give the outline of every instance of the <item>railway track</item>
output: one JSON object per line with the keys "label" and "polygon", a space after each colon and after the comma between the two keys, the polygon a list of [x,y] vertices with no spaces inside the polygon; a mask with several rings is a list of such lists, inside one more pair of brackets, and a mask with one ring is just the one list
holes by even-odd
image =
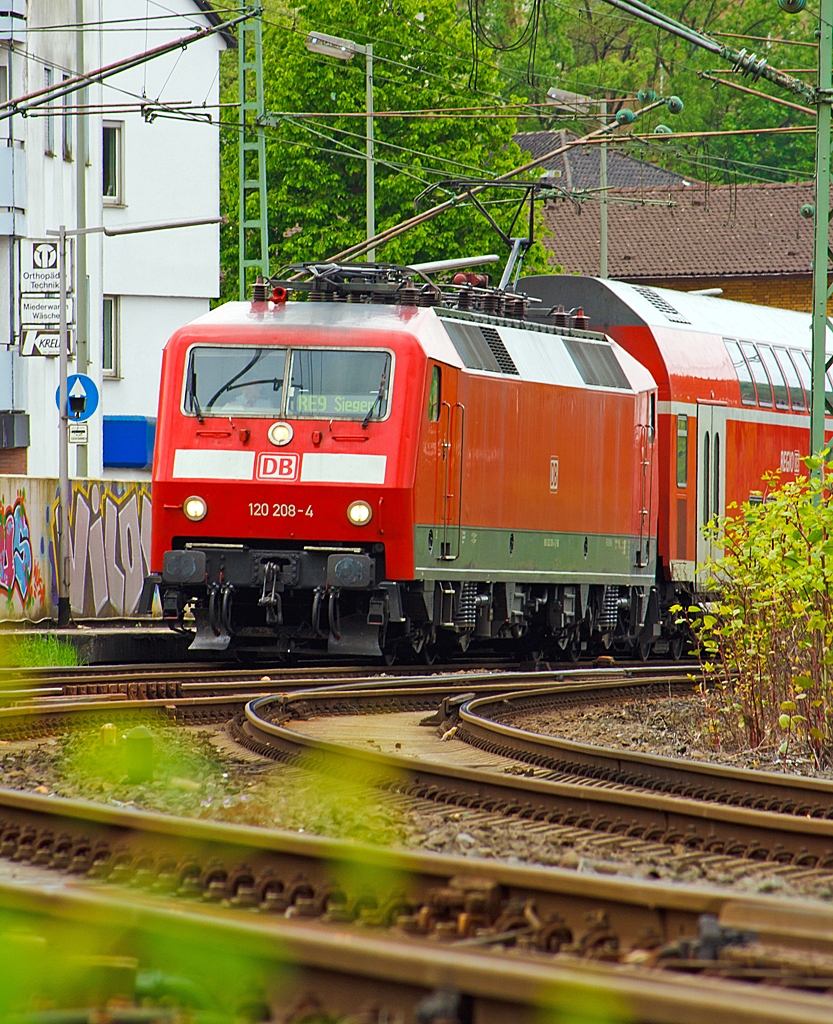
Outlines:
{"label": "railway track", "polygon": [[[648,678],[639,681],[625,680],[562,685],[544,690],[446,700],[437,721],[446,732],[495,756],[488,769],[442,764],[442,754],[422,757],[417,739],[412,754],[367,750],[359,724],[350,743],[333,743],[324,738],[327,727],[305,731],[292,720],[293,712],[302,717],[392,708],[397,691],[377,692],[361,689],[261,697],[248,704],[236,734],[260,752],[286,760],[325,755],[377,785],[459,807],[495,809],[529,820],[586,829],[609,836],[679,848],[699,857],[736,858],[776,865],[794,879],[816,871],[833,872],[833,783],[611,750],[526,733],[483,716],[484,709],[504,711],[514,703],[587,701],[605,696],[668,693],[669,682],[658,683]],[[530,765],[527,775],[511,774],[511,763]]]}
{"label": "railway track", "polygon": [[[100,1002],[17,1017],[28,1024],[102,1019],[125,1024],[182,1019],[183,1008],[188,1020],[218,1022],[247,1020],[255,1003],[271,1020],[452,1021],[509,1021],[525,1024],[560,1016],[581,1004],[597,1007],[611,1024],[677,1024],[707,1020],[712,1024],[832,1024],[833,1000],[823,995],[768,986],[763,989],[724,979],[665,975],[633,965],[624,969],[600,963],[537,962],[466,950],[453,951],[365,932],[351,934],[300,922],[266,920],[240,914],[218,915],[201,907],[169,908],[135,899],[126,913],[125,900],[97,892],[42,892],[29,886],[0,884],[0,905],[11,908],[32,933],[49,935],[48,923],[59,920],[61,939],[96,937],[95,949],[121,949],[120,971],[143,968],[146,976],[177,985],[160,1003],[145,1001],[143,1010],[122,1000],[103,1008]],[[231,1002],[222,1014],[177,1005],[185,988],[211,987],[202,970],[209,964],[232,987],[243,980],[255,990],[241,1013]],[[183,949],[200,958],[200,966],[187,957],[183,965],[175,953]],[[61,967],[60,956],[50,962]],[[100,984],[93,995],[101,999]]]}
{"label": "railway track", "polygon": [[0,668],[0,701],[40,696],[66,696],[122,694],[137,698],[184,695],[196,689],[203,693],[240,685],[267,682],[286,688],[318,686],[350,680],[366,680],[447,677],[464,671],[475,677],[499,673],[508,683],[532,679],[557,681],[567,678],[623,673],[636,676],[660,672],[679,673],[686,671],[686,666],[676,663],[664,664],[622,663],[614,666],[552,667],[542,663],[531,669],[508,667],[504,662],[496,660],[490,664],[460,662],[432,667],[398,665],[382,668],[365,665],[349,666],[315,665],[218,668],[210,664],[189,663],[140,667],[133,665],[108,665],[37,668]]}
{"label": "railway track", "polygon": [[[395,1006],[414,1006],[449,984],[491,1019],[528,1019],[544,985],[583,985],[625,998],[636,1020],[657,1021],[833,1020],[833,985],[833,909],[820,902],[795,902],[701,885],[687,886],[466,857],[386,851],[355,844],[0,791],[0,863],[69,880],[73,891],[59,897],[113,916],[128,900],[132,921],[145,914],[211,921],[210,927],[267,935],[297,956],[311,991],[337,976],[351,992],[385,992]],[[429,803],[517,821],[518,827],[556,835],[587,833],[599,844],[627,845],[632,854],[733,864],[737,871],[771,871],[782,878],[833,882],[833,819],[799,813],[795,795],[822,808],[832,785],[615,751],[534,735],[496,720],[533,707],[691,689],[684,670],[675,676],[644,666],[631,669],[558,671],[558,684],[541,686],[552,674],[507,672],[403,675],[383,681],[366,674],[320,683],[308,673],[280,677],[281,693],[253,693],[250,679],[192,680],[179,684],[221,688],[204,695],[133,699],[127,694],[65,695],[0,709],[0,731],[55,729],[69,716],[100,716],[156,710],[180,722],[198,724],[237,716],[235,736],[261,753],[378,788],[389,801]],[[473,768],[337,743],[308,732],[331,721],[379,726],[391,715],[417,720],[434,710],[434,726],[485,762]],[[778,1002],[746,997],[741,980],[779,986]],[[760,808],[734,796],[741,785]],[[0,905],[6,899],[0,870]]]}
{"label": "railway track", "polygon": [[[92,682],[81,682],[82,674],[73,674],[69,684],[64,676],[44,673],[40,685],[25,686],[21,676],[0,688],[0,738],[15,739],[51,734],[78,717],[92,718],[112,712],[112,704],[118,703],[120,714],[155,709],[184,724],[208,724],[225,720],[256,696],[277,692],[336,690],[343,687],[359,690],[388,691],[395,694],[393,706],[405,706],[409,698],[413,707],[428,708],[448,694],[502,692],[508,687],[539,687],[543,678],[552,681],[574,679],[590,680],[619,679],[647,680],[656,677],[658,669],[641,666],[617,668],[566,669],[556,672],[478,670],[455,669],[454,673],[387,669],[382,673],[368,674],[368,667],[353,667],[311,674],[309,670],[283,669],[260,673],[223,672],[196,670],[192,667],[160,678],[158,668],[140,672],[97,673]],[[682,678],[684,671],[677,665],[676,674]]]}
{"label": "railway track", "polygon": [[[0,791],[1,837],[0,906],[60,915],[100,930],[162,931],[183,941],[222,940],[226,954],[242,946],[248,955],[300,966],[301,975],[280,998],[291,1003],[308,990],[328,993],[338,1013],[353,1012],[370,998],[387,1002],[413,1020],[415,1007],[440,989],[456,991],[478,1015],[451,1019],[529,1020],[568,991],[615,995],[624,1020],[667,1022],[833,1021],[833,928],[833,908],[820,904],[786,904],[770,897],[739,899],[724,891],[578,876],[571,872],[397,851],[252,828],[181,819],[79,802]],[[764,995],[740,981],[776,983]],[[8,876],[10,868],[21,872],[12,883]]]}

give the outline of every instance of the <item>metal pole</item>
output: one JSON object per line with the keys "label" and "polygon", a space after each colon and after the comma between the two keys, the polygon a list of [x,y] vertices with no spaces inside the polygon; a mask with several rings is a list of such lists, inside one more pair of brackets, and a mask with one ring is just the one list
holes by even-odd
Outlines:
{"label": "metal pole", "polygon": [[818,454],[824,447],[825,395],[825,375],[827,319],[830,182],[831,106],[833,98],[833,0],[821,0],[819,14],[819,74],[816,100],[817,110],[815,197],[815,226],[813,270],[812,335],[812,388],[810,434],[810,454]]}
{"label": "metal pole", "polygon": [[[89,321],[87,283],[86,240],[84,234],[79,234],[76,241],[74,278],[76,322],[76,371],[86,374],[89,361],[89,342],[88,331]],[[87,114],[80,112],[76,115],[76,229],[83,229],[86,225],[86,182]],[[76,70],[78,74],[84,74],[84,0],[76,0]],[[78,444],[76,448],[76,475],[84,478],[88,473],[88,446]],[[88,87],[81,92],[84,99],[88,94]]]}
{"label": "metal pole", "polygon": [[58,548],[56,564],[59,596],[58,607],[58,626],[66,626],[70,620],[69,579],[69,531],[70,491],[68,457],[68,393],[67,385],[68,365],[66,308],[67,300],[67,287],[66,226],[61,224],[58,235],[59,283],[60,307],[59,317],[60,331],[59,368],[60,379],[59,390],[59,475]]}
{"label": "metal pole", "polygon": [[[600,278],[608,279],[608,212],[607,199],[608,177],[608,158],[607,135],[603,135],[600,147],[600,169],[599,176],[600,198]],[[602,104],[603,124],[607,124],[607,100],[603,99]]]}
{"label": "metal pole", "polygon": [[[367,112],[366,145],[367,158],[366,169],[366,237],[370,239],[376,235],[375,222],[375,179],[374,156],[374,116],[373,93],[373,45],[369,43],[365,45],[366,63],[366,106]],[[370,248],[367,253],[367,259],[370,263],[375,261],[375,248]]]}

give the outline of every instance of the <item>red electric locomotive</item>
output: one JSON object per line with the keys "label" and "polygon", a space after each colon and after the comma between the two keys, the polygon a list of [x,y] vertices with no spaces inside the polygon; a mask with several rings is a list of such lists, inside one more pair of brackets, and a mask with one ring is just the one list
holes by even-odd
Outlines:
{"label": "red electric locomotive", "polygon": [[[524,278],[523,289],[542,300],[542,306],[582,306],[594,328],[605,331],[651,371],[659,390],[657,451],[660,491],[658,534],[658,590],[663,610],[678,598],[681,584],[692,598],[699,591],[696,567],[719,553],[701,529],[715,513],[724,515],[731,502],[760,501],[763,474],[778,469],[785,480],[805,471],[800,459],[809,449],[810,363],[810,315],[737,302],[709,296],[598,279],[563,275]],[[833,409],[833,372],[827,371],[828,410]],[[833,422],[827,419],[828,437]]]}
{"label": "red electric locomotive", "polygon": [[590,644],[648,651],[662,629],[655,585],[657,570],[656,528],[660,498],[656,453],[656,387],[649,371],[609,337],[586,330],[581,316],[527,320],[525,299],[487,288],[444,291],[404,268],[380,265],[328,265],[305,270],[292,284],[309,301],[286,300],[286,290],[258,285],[253,303],[229,303],[176,332],[164,352],[153,480],[154,509],[151,584],[160,588],[164,617],[180,628],[193,617],[196,649],[325,650],[336,656],[425,656],[465,649],[472,640],[576,658]]}

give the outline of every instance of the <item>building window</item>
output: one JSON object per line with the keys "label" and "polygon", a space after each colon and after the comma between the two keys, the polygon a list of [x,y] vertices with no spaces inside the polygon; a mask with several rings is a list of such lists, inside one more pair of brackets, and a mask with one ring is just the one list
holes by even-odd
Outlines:
{"label": "building window", "polygon": [[104,375],[112,377],[120,377],[120,341],[119,318],[119,302],[117,296],[104,296],[103,301],[102,361],[102,367]]}
{"label": "building window", "polygon": [[114,123],[105,123],[103,127],[102,146],[102,192],[105,203],[111,205],[119,205],[123,204],[122,189],[122,124]]}
{"label": "building window", "polygon": [[[70,96],[66,94],[61,98],[62,112],[62,156],[65,161],[72,161],[72,142],[71,119],[68,109],[70,101]],[[69,79],[70,75],[62,75],[62,81],[65,82]]]}
{"label": "building window", "polygon": [[[55,140],[53,106],[51,101],[46,103],[46,108],[47,112],[44,119],[45,133],[45,138],[44,142],[46,155],[55,156]],[[53,86],[54,82],[54,70],[49,66],[44,69],[44,87],[49,88]]]}

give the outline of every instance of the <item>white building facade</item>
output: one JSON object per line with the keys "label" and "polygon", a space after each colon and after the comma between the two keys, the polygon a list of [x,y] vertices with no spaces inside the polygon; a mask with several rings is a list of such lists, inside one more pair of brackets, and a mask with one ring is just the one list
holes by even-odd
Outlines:
{"label": "white building facade", "polygon": [[[8,284],[0,290],[0,474],[53,479],[58,476],[58,412],[55,399],[59,372],[54,324],[46,301],[27,302],[31,268],[49,260],[49,249],[34,250],[58,226],[117,228],[143,224],[219,217],[219,56],[232,37],[216,33],[53,102],[0,121],[0,279]],[[219,290],[219,228],[218,224],[112,237],[93,232],[76,240],[72,279],[70,373],[87,373],[99,388],[100,405],[88,421],[88,442],[70,445],[70,477],[130,481],[149,481],[162,351],[167,338],[180,326],[205,312]],[[202,0],[0,0],[0,103],[63,81],[82,69],[89,72],[221,22],[216,12]]]}

